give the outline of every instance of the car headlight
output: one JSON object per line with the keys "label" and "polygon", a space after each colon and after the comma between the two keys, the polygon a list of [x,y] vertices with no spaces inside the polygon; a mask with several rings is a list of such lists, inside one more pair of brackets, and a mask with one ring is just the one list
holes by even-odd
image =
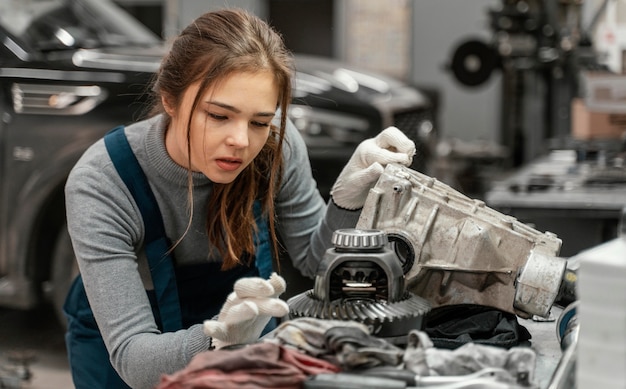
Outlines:
{"label": "car headlight", "polygon": [[300,105],[291,105],[288,111],[288,116],[300,132],[309,147],[335,147],[344,146],[347,144],[358,144],[366,137],[369,127],[369,122],[365,119],[351,115],[323,109]]}

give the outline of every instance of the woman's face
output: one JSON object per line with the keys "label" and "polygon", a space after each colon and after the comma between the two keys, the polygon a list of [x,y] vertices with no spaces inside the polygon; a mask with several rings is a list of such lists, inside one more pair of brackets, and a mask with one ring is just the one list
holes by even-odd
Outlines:
{"label": "woman's face", "polygon": [[270,132],[270,123],[275,116],[279,93],[274,76],[268,70],[253,73],[245,72],[234,73],[207,90],[201,97],[196,110],[190,113],[200,83],[191,84],[187,89],[179,106],[173,107],[163,100],[166,111],[172,118],[166,134],[166,147],[169,154],[176,163],[184,167],[188,167],[187,124],[191,114],[190,140],[191,146],[191,170],[204,173],[212,182],[225,184],[232,182],[258,154],[265,144]]}

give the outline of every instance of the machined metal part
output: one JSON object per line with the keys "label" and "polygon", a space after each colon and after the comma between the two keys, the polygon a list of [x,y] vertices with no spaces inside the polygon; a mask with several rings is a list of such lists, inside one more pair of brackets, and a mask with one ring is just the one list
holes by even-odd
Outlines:
{"label": "machined metal part", "polygon": [[575,301],[564,308],[557,321],[556,330],[556,334],[563,353],[552,375],[549,383],[546,389],[561,389],[576,388],[576,382],[577,348],[578,340],[579,326],[577,312],[579,301]]}
{"label": "machined metal part", "polygon": [[566,350],[570,346],[576,344],[578,339],[579,327],[577,312],[579,301],[575,301],[564,308],[557,321],[556,326],[557,338],[562,350]]}
{"label": "machined metal part", "polygon": [[349,373],[345,372],[330,374],[318,374],[311,377],[302,384],[305,389],[401,389],[415,388],[448,389],[535,389],[536,385],[510,382],[506,371],[492,368],[487,368],[470,374],[458,376],[419,376],[407,371],[389,369],[384,372],[369,371]]}
{"label": "machined metal part", "polygon": [[476,304],[494,307],[527,319],[533,315],[547,316],[558,295],[566,267],[566,260],[557,256],[562,242],[556,235],[549,232],[544,233],[486,206],[483,201],[471,199],[436,179],[400,165],[390,164],[370,191],[356,227],[360,229],[379,229],[386,233],[391,246],[400,259],[409,291],[428,300],[433,307],[454,304]]}
{"label": "machined metal part", "polygon": [[430,310],[430,304],[425,300],[405,290],[403,272],[396,254],[388,246],[388,240],[384,232],[377,230],[346,229],[336,231],[333,235],[333,247],[327,251],[318,269],[313,289],[292,297],[287,301],[290,308],[290,318],[303,317],[336,320],[353,320],[367,325],[373,335],[385,338],[394,343],[404,343],[407,334],[414,329],[422,329],[424,315]]}

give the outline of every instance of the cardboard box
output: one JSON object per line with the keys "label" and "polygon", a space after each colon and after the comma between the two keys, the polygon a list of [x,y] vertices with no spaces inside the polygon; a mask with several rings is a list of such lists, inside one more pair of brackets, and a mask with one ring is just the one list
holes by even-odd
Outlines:
{"label": "cardboard box", "polygon": [[582,98],[576,98],[572,100],[571,129],[572,137],[581,140],[593,140],[622,139],[626,134],[626,113],[615,113],[602,111],[600,112],[590,110]]}
{"label": "cardboard box", "polygon": [[581,72],[582,90],[585,103],[589,110],[595,112],[626,113],[626,75],[595,71]]}

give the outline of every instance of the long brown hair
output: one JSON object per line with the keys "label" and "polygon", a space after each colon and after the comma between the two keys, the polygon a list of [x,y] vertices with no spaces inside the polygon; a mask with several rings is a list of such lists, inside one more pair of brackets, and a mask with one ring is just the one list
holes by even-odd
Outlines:
{"label": "long brown hair", "polygon": [[[253,209],[254,200],[260,200],[263,214],[267,219],[274,256],[278,256],[278,244],[274,218],[274,199],[281,179],[283,162],[282,153],[287,116],[287,109],[291,99],[291,80],[293,69],[293,60],[280,35],[261,19],[243,10],[237,9],[224,9],[203,14],[186,27],[173,42],[169,53],[164,59],[154,81],[152,90],[155,94],[153,113],[165,113],[160,97],[164,95],[172,106],[178,107],[188,85],[199,81],[200,87],[192,107],[192,113],[197,107],[201,97],[209,87],[235,72],[254,72],[266,70],[272,71],[279,89],[278,105],[281,110],[279,126],[272,126],[268,140],[259,154],[233,182],[226,184],[215,183],[208,205],[208,213],[206,217],[208,238],[211,244],[218,249],[223,259],[223,269],[230,269],[247,256],[252,259],[254,252],[254,236],[258,232]],[[187,139],[189,171],[189,200],[192,205],[192,185],[190,139],[191,114],[187,129]]]}

